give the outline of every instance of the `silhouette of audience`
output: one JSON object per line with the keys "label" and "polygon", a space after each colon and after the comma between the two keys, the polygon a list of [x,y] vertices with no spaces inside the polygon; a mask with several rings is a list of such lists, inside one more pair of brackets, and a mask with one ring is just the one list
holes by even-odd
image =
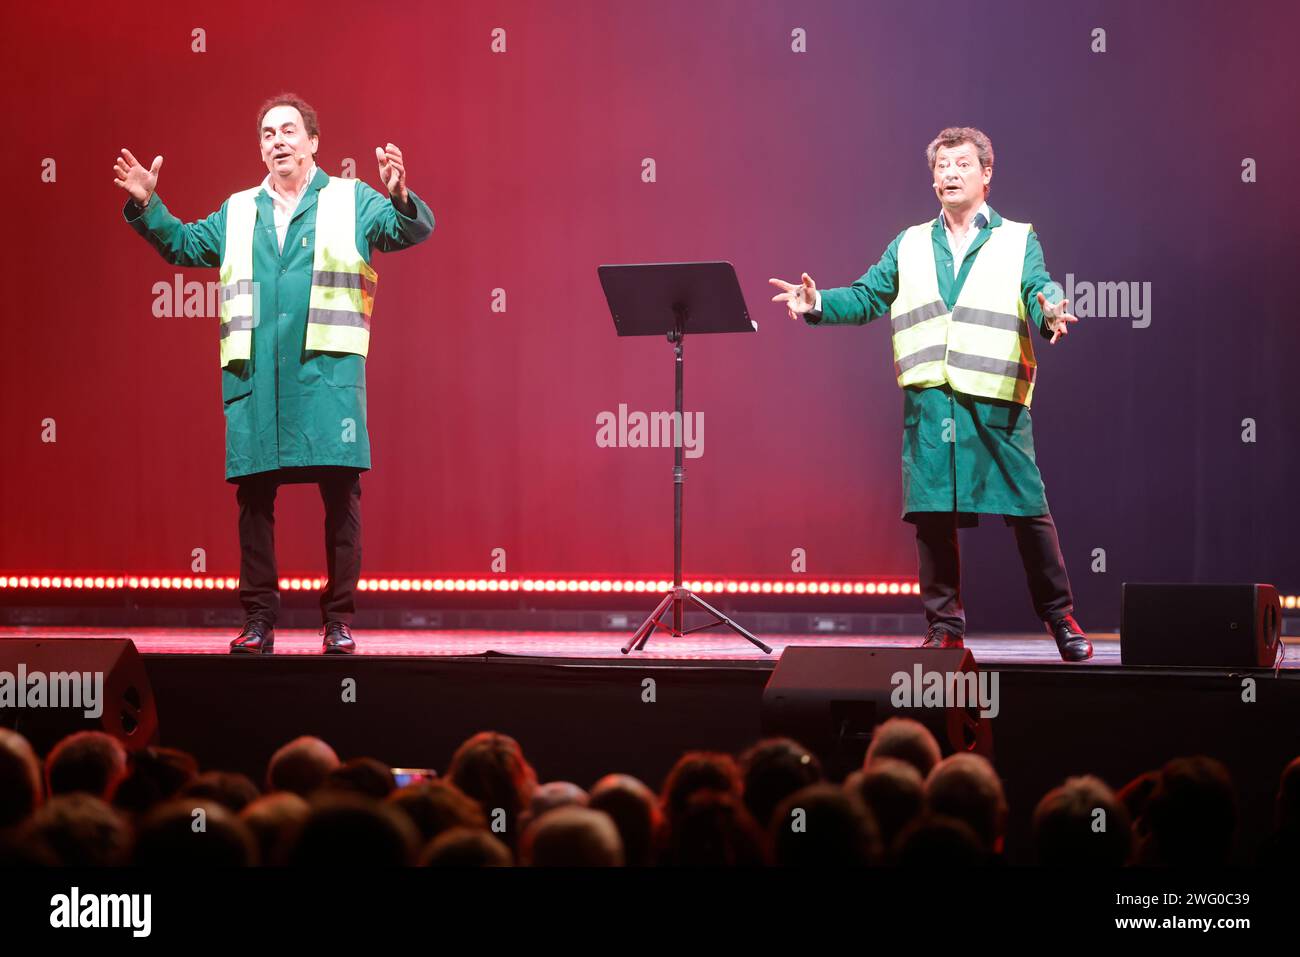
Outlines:
{"label": "silhouette of audience", "polygon": [[[598,866],[735,867],[987,866],[1002,862],[1010,812],[1000,776],[986,757],[966,752],[943,756],[934,735],[913,719],[891,718],[875,728],[862,767],[840,784],[827,781],[819,758],[791,738],[764,738],[739,755],[688,750],[669,768],[658,793],[636,777],[612,772],[587,789],[572,781],[540,782],[517,739],[487,730],[464,740],[451,757],[446,776],[397,788],[390,766],[364,755],[343,762],[325,741],[304,735],[276,750],[265,767],[266,795],[245,774],[201,769],[193,756],[174,748],[151,747],[127,752],[116,738],[100,732],[78,732],[53,745],[43,763],[21,734],[0,727],[0,866],[71,867],[281,866],[578,867]],[[1054,867],[1213,866],[1232,862],[1237,852],[1238,805],[1233,782],[1224,764],[1209,756],[1186,756],[1135,777],[1117,792],[1093,775],[1072,776],[1043,795],[1032,812],[1032,850],[1037,863]],[[1262,862],[1288,866],[1300,850],[1300,764],[1299,757],[1282,769],[1276,793],[1272,836],[1258,856]]]}

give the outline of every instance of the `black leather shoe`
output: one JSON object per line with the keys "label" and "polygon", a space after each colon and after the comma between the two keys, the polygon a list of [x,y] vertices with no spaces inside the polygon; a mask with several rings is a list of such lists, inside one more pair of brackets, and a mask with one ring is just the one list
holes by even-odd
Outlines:
{"label": "black leather shoe", "polygon": [[964,648],[963,637],[955,634],[937,626],[932,626],[920,647],[925,648]]}
{"label": "black leather shoe", "polygon": [[324,654],[352,654],[355,650],[356,645],[348,626],[342,622],[333,621],[326,623],[323,629],[324,638],[322,650]]}
{"label": "black leather shoe", "polygon": [[239,635],[230,643],[230,654],[273,654],[274,640],[274,629],[268,622],[258,619],[252,619],[247,622]]}
{"label": "black leather shoe", "polygon": [[1053,636],[1063,661],[1071,662],[1083,661],[1092,657],[1093,651],[1091,644],[1071,614],[1052,622],[1046,622],[1047,631]]}

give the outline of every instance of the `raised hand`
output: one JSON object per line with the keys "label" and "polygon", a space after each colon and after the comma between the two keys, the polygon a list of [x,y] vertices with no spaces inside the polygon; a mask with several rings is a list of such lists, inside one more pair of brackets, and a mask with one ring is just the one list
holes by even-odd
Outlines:
{"label": "raised hand", "polygon": [[407,200],[406,177],[401,150],[391,142],[384,147],[376,147],[376,159],[378,163],[380,179],[391,197],[402,204],[406,204]]}
{"label": "raised hand", "polygon": [[159,171],[164,160],[161,155],[155,157],[150,167],[146,169],[127,148],[122,149],[114,165],[115,184],[126,191],[141,205],[145,204],[156,189]]}
{"label": "raised hand", "polygon": [[1069,300],[1064,298],[1054,305],[1048,303],[1043,293],[1039,292],[1036,297],[1053,334],[1049,344],[1054,344],[1061,338],[1068,335],[1068,323],[1074,323],[1079,320],[1067,311]]}
{"label": "raised hand", "polygon": [[768,279],[770,284],[782,290],[782,292],[774,296],[771,301],[786,303],[789,318],[798,320],[799,316],[808,312],[814,308],[817,296],[815,283],[805,271],[801,278],[801,284],[791,284],[775,278]]}

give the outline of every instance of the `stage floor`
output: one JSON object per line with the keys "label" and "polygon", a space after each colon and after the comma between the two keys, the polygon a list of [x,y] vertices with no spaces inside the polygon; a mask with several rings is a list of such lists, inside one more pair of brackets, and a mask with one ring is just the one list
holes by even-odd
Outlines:
{"label": "stage floor", "polygon": [[[500,655],[524,658],[598,660],[604,663],[641,660],[707,662],[771,667],[787,646],[915,647],[920,638],[914,635],[790,635],[760,636],[774,651],[768,656],[738,636],[722,630],[674,638],[662,633],[652,638],[645,650],[625,656],[619,651],[630,635],[619,632],[568,632],[563,631],[405,630],[355,630],[359,656],[456,658]],[[25,626],[0,628],[0,638],[131,638],[141,654],[226,654],[235,632],[226,628],[78,628]],[[967,636],[966,645],[978,662],[1030,666],[1062,663],[1054,644],[1045,633],[978,633]],[[276,629],[275,655],[320,655],[321,634],[307,629]],[[1119,634],[1095,632],[1090,634],[1095,656],[1080,667],[1121,666]],[[1300,639],[1288,639],[1284,669],[1300,669]]]}

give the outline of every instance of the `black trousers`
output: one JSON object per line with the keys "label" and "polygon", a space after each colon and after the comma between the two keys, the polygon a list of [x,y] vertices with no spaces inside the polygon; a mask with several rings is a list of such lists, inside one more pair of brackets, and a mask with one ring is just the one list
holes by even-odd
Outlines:
{"label": "black trousers", "polygon": [[[928,625],[941,627],[959,636],[965,633],[966,621],[960,595],[960,563],[956,513],[942,512],[915,512],[920,587]],[[1035,612],[1041,620],[1049,623],[1073,612],[1073,598],[1054,523],[1050,513],[1038,516],[1006,516],[1006,522],[1013,528],[1018,549],[1025,572]]]}
{"label": "black trousers", "polygon": [[282,469],[237,479],[237,500],[239,505],[240,573],[240,597],[246,620],[259,619],[275,624],[280,606],[279,584],[274,543],[274,505],[278,487],[283,484],[313,482],[318,485],[325,511],[324,534],[328,579],[320,598],[322,622],[339,621],[351,625],[355,609],[355,597],[361,566],[360,470],[340,467]]}

